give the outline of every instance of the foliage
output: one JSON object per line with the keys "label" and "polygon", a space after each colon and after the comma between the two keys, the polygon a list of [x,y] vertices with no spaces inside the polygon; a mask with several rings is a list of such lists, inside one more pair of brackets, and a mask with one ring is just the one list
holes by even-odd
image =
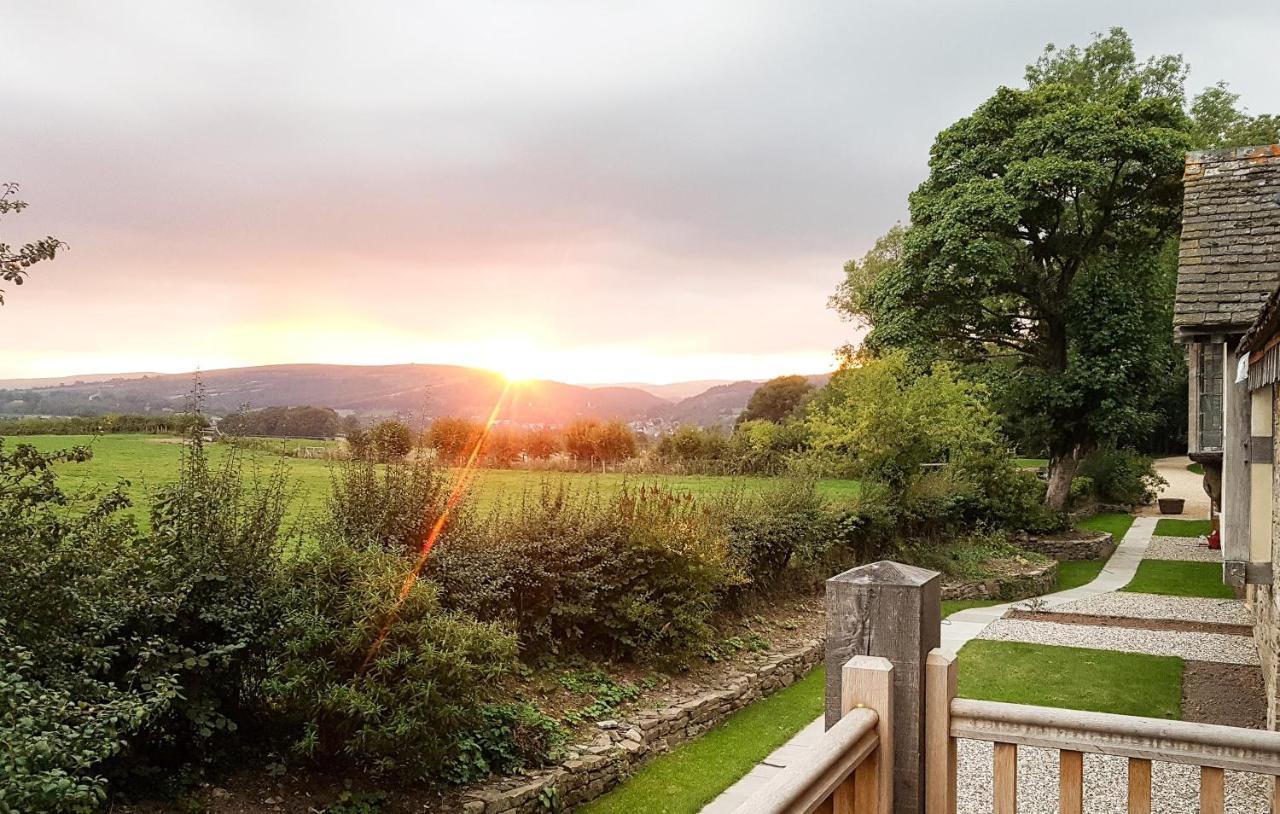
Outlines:
{"label": "foliage", "polygon": [[410,579],[409,562],[401,554],[333,539],[326,544],[300,549],[286,566],[289,586],[281,619],[281,651],[264,686],[274,715],[301,728],[293,747],[296,753],[318,760],[340,759],[374,774],[428,780],[446,777],[462,740],[482,726],[484,706],[499,693],[499,681],[514,664],[514,640],[498,626],[440,608],[436,588],[427,581]]}
{"label": "foliage", "polygon": [[479,723],[460,739],[447,770],[452,781],[458,783],[474,782],[494,774],[509,774],[521,770],[540,767],[555,759],[566,738],[563,727],[529,703],[505,703],[488,705],[481,709]]}
{"label": "foliage", "polygon": [[1079,471],[1082,477],[1089,479],[1093,496],[1106,503],[1128,506],[1146,505],[1153,501],[1162,486],[1167,485],[1167,481],[1155,472],[1153,458],[1128,450],[1120,449],[1110,446],[1103,446],[1094,451],[1082,461]]}
{"label": "foliage", "polygon": [[443,417],[435,420],[426,432],[425,443],[436,450],[442,460],[451,464],[463,462],[483,436],[484,428],[482,424],[470,419],[455,417]]}
{"label": "foliage", "polygon": [[624,422],[617,420],[604,422],[591,418],[583,418],[572,421],[563,430],[564,448],[575,460],[591,464],[597,462],[604,464],[620,462],[635,455],[638,445],[635,435]]}
{"label": "foliage", "polygon": [[341,463],[333,470],[331,494],[326,513],[316,527],[316,534],[323,541],[338,540],[357,547],[375,546],[402,553],[417,552],[433,526],[444,511],[450,487],[447,473],[432,462],[420,459],[378,465],[368,460],[355,459]]}
{"label": "foliage", "polygon": [[918,373],[901,353],[890,353],[882,358],[856,357],[841,368],[811,404],[808,419],[811,448],[857,478],[885,483],[898,494],[919,476],[923,465],[959,464],[966,458],[998,446],[996,419],[985,403],[983,389],[961,378],[953,367],[941,363],[925,374]]}
{"label": "foliage", "polygon": [[342,428],[342,421],[334,410],[322,407],[298,406],[294,407],[271,407],[255,410],[247,410],[229,415],[219,423],[219,430],[227,435],[242,436],[294,437],[305,438],[331,438],[337,435]]}
{"label": "foliage", "polygon": [[836,301],[849,315],[867,317],[873,326],[867,345],[877,351],[900,346],[924,355],[1004,368],[1003,412],[1037,421],[1034,429],[1051,451],[1050,505],[1061,508],[1078,459],[1100,441],[1147,434],[1158,420],[1156,411],[1179,364],[1167,331],[1167,265],[1161,259],[1180,217],[1182,154],[1196,143],[1194,115],[1187,115],[1182,85],[1186,68],[1178,57],[1161,57],[1139,65],[1128,37],[1118,29],[1083,48],[1049,49],[1028,71],[1026,89],[1002,88],[972,114],[941,133],[932,149],[930,178],[911,196],[912,219],[899,262],[888,262],[852,303]]}
{"label": "foliage", "polygon": [[[0,241],[0,281],[22,285],[25,281],[31,266],[43,261],[53,260],[59,250],[67,248],[64,242],[52,236],[15,246]],[[28,206],[26,202],[17,198],[19,184],[12,182],[0,183],[0,216],[20,213]],[[0,290],[0,305],[4,304],[3,290]]]}
{"label": "foliage", "polygon": [[39,435],[117,434],[127,433],[174,434],[184,434],[207,425],[207,420],[199,415],[187,413],[158,416],[110,414],[90,417],[61,417],[53,418],[31,417],[0,420],[0,437]]}
{"label": "foliage", "polygon": [[162,490],[152,513],[152,534],[142,535],[118,512],[129,504],[119,489],[100,495],[85,512],[72,511],[51,469],[56,464],[88,460],[87,449],[44,454],[25,444],[0,453],[0,739],[11,746],[0,755],[7,782],[0,798],[12,810],[89,811],[104,799],[107,776],[151,777],[160,768],[179,768],[206,760],[231,732],[250,720],[274,627],[272,556],[279,528],[283,489],[278,479],[247,489],[234,460],[212,472],[197,440],[186,449],[178,481]]}
{"label": "foliage", "polygon": [[833,523],[825,502],[818,493],[812,481],[790,480],[777,483],[767,490],[750,496],[735,495],[728,499],[722,498],[720,508],[728,526],[730,553],[753,587],[765,587],[775,582],[787,569],[794,557],[812,563],[824,554],[833,537]]}
{"label": "foliage", "polygon": [[431,559],[431,578],[441,584],[446,605],[471,612],[480,618],[506,620],[518,633],[522,647],[533,652],[577,651],[610,655],[675,655],[698,645],[708,634],[707,620],[723,592],[741,580],[730,559],[728,534],[720,520],[690,497],[655,486],[624,486],[614,494],[572,490],[562,485],[547,485],[518,504],[454,525]]}
{"label": "foliage", "polygon": [[381,463],[403,460],[413,448],[414,438],[413,432],[404,424],[391,418],[377,424],[368,430],[357,430],[348,433],[347,439],[351,449],[353,457]]}
{"label": "foliage", "polygon": [[567,712],[564,717],[566,722],[575,726],[584,722],[592,722],[614,717],[622,705],[638,698],[644,690],[653,686],[652,682],[633,683],[616,681],[608,674],[597,668],[563,675],[560,680],[562,685],[571,692],[591,696],[591,702],[587,706]]}
{"label": "foliage", "polygon": [[735,471],[744,474],[776,475],[786,472],[798,454],[806,448],[808,443],[808,425],[800,420],[792,420],[782,424],[764,420],[750,420],[739,423],[729,441],[729,455],[735,463]]}
{"label": "foliage", "polygon": [[814,389],[804,376],[792,375],[777,377],[766,382],[754,391],[742,413],[738,416],[737,423],[755,420],[781,422],[796,415],[802,408],[807,395]]}

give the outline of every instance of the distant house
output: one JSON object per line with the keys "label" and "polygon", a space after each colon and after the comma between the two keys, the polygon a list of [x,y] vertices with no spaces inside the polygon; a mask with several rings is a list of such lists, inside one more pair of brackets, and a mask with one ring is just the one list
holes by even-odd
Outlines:
{"label": "distant house", "polygon": [[1258,529],[1267,537],[1251,549],[1251,505],[1255,496],[1269,507],[1271,446],[1270,409],[1265,393],[1252,391],[1235,349],[1280,281],[1280,145],[1193,153],[1188,156],[1184,176],[1185,192],[1174,322],[1177,337],[1187,345],[1189,372],[1189,456],[1205,467],[1205,485],[1219,514],[1226,582],[1239,586],[1270,579],[1269,530]]}

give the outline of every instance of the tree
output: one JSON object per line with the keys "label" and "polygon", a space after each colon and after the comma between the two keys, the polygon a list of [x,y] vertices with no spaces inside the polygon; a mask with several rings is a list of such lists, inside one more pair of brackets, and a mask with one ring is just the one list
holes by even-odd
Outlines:
{"label": "tree", "polygon": [[426,443],[437,451],[443,460],[450,462],[458,462],[465,458],[479,441],[483,433],[483,427],[479,422],[459,417],[443,417],[435,420],[427,431]]}
{"label": "tree", "polygon": [[597,431],[596,446],[596,454],[603,463],[614,463],[634,457],[637,449],[636,437],[627,424],[619,420],[612,420],[600,426]]}
{"label": "tree", "polygon": [[597,446],[597,440],[599,436],[600,422],[591,418],[581,418],[573,421],[566,425],[564,432],[564,448],[576,460],[591,463],[598,457]]}
{"label": "tree", "polygon": [[412,450],[414,437],[412,431],[404,424],[395,420],[389,419],[381,422],[369,430],[367,446],[371,458],[380,462],[387,462],[403,459]]}
{"label": "tree", "polygon": [[524,450],[529,457],[537,459],[546,459],[561,451],[562,445],[560,436],[554,429],[546,427],[539,427],[528,430],[524,440]]}
{"label": "tree", "polygon": [[813,387],[803,376],[792,375],[773,378],[761,385],[751,396],[745,408],[738,418],[737,423],[760,419],[776,422],[781,422],[794,415],[802,405],[807,395],[812,391]]}
{"label": "tree", "polygon": [[903,351],[895,351],[876,359],[862,354],[843,366],[812,402],[807,421],[812,450],[835,461],[854,477],[880,483],[899,493],[920,474],[923,464],[958,464],[1001,447],[997,416],[987,405],[985,388],[967,379],[949,362],[937,362],[927,373],[920,373]]}
{"label": "tree", "polygon": [[[58,250],[67,248],[65,243],[52,235],[45,238],[16,247],[0,241],[0,281],[9,282],[19,286],[24,283],[30,267],[40,262],[54,259]],[[26,202],[17,198],[19,184],[12,182],[0,184],[0,216],[19,213],[29,206]],[[4,291],[0,288],[0,305],[4,304]]]}
{"label": "tree", "polygon": [[1168,335],[1154,336],[1151,327],[1158,320],[1159,254],[1180,220],[1182,156],[1194,143],[1181,89],[1186,68],[1179,58],[1163,57],[1138,64],[1127,35],[1117,29],[1083,49],[1049,49],[1027,72],[1027,89],[1000,88],[991,99],[938,136],[931,153],[929,178],[910,197],[911,220],[899,262],[885,264],[869,287],[858,289],[873,328],[865,344],[873,351],[907,347],[921,357],[1008,367],[1011,400],[1023,414],[1044,416],[1052,472],[1046,502],[1053,508],[1064,507],[1078,460],[1101,440],[1141,434],[1156,421],[1154,407],[1171,366]]}

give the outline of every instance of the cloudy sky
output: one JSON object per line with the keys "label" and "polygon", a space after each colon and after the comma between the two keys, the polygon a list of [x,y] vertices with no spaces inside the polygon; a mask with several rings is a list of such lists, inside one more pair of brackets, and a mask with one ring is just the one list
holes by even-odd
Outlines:
{"label": "cloudy sky", "polygon": [[0,221],[0,240],[14,244],[52,232],[72,248],[9,295],[0,317],[0,378],[293,362],[454,362],[582,382],[754,377],[828,369],[832,348],[854,335],[824,304],[846,261],[905,214],[905,197],[923,177],[932,136],[1005,84],[1015,84],[1046,42],[1085,42],[1092,31],[1124,25],[1143,54],[1181,52],[1191,64],[1193,89],[1225,78],[1254,112],[1280,111],[1280,3],[1077,2],[793,2],[344,2],[72,2],[0,0],[0,180],[20,181],[29,211]]}

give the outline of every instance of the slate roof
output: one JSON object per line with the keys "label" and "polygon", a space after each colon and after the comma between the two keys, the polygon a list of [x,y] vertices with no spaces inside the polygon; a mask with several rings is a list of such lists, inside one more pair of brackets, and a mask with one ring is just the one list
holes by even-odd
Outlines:
{"label": "slate roof", "polygon": [[1280,282],[1280,145],[1189,153],[1184,174],[1184,205],[1174,322],[1178,336],[1189,339],[1200,333],[1242,333],[1253,324],[1268,297]]}

